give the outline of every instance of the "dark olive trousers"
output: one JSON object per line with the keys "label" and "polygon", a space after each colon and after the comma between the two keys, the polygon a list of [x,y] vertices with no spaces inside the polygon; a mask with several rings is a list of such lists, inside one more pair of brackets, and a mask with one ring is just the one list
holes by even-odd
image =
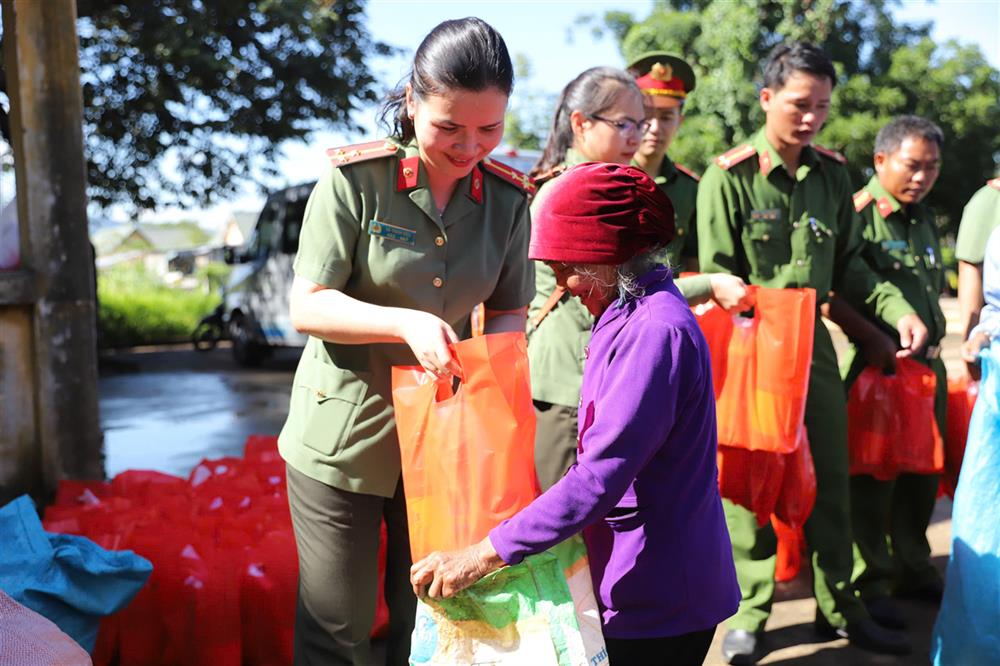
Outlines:
{"label": "dark olive trousers", "polygon": [[535,458],[536,472],[542,491],[547,490],[559,480],[576,460],[578,431],[577,426],[577,408],[534,400],[536,418]]}
{"label": "dark olive trousers", "polygon": [[315,480],[287,465],[288,498],[298,551],[299,579],[294,641],[294,665],[299,666],[367,666],[375,664],[369,637],[374,621],[378,580],[377,564],[381,521],[385,519],[388,534],[385,597],[390,612],[390,625],[386,661],[387,666],[407,665],[417,603],[409,583],[410,552],[404,495],[401,481],[392,499],[340,490]]}

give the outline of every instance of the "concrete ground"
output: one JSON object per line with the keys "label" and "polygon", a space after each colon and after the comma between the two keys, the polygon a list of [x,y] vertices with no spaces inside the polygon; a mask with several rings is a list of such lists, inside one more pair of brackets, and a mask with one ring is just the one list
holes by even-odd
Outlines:
{"label": "concrete ground", "polygon": [[[873,654],[853,647],[844,639],[829,641],[817,635],[811,627],[817,607],[812,597],[812,575],[806,566],[795,581],[778,584],[774,606],[766,628],[768,653],[759,664],[799,664],[803,666],[859,666],[893,664],[928,664],[930,643],[937,608],[925,603],[900,600],[900,605],[910,624],[908,635],[914,649],[911,655],[900,657]],[[928,533],[934,563],[943,574],[946,567],[950,548],[951,526],[951,501],[943,497],[937,504]],[[956,298],[944,298],[941,303],[948,321],[948,333],[943,343],[943,355],[949,376],[959,376],[963,365],[959,355],[961,332],[958,323],[958,307]],[[721,643],[725,630],[724,626],[719,628],[705,664],[709,666],[722,666]],[[847,346],[846,337],[833,325],[829,324],[839,353]]]}

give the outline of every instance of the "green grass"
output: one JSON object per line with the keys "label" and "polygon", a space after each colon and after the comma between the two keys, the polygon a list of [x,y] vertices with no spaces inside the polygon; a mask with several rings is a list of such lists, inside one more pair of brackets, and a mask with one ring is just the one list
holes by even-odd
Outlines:
{"label": "green grass", "polygon": [[213,310],[220,300],[216,293],[207,293],[204,288],[189,291],[167,287],[139,266],[121,266],[100,271],[98,278],[99,329],[99,344],[105,348],[115,348],[188,341],[194,328],[202,316]]}

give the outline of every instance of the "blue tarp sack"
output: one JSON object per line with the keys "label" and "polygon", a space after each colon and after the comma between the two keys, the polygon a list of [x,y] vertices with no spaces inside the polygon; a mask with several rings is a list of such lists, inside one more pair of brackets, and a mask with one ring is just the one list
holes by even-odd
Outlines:
{"label": "blue tarp sack", "polygon": [[981,354],[982,376],[978,398],[971,418],[966,449],[952,510],[952,549],[947,569],[945,593],[933,634],[931,653],[935,666],[994,666],[1000,663],[1000,523],[995,515],[1000,503],[1000,340],[995,339],[990,348]]}
{"label": "blue tarp sack", "polygon": [[130,551],[108,551],[85,537],[47,533],[43,529],[33,502],[26,494],[0,508],[0,589],[19,603],[50,620],[89,652],[93,651],[100,618],[124,608],[139,591],[153,570],[150,562]]}

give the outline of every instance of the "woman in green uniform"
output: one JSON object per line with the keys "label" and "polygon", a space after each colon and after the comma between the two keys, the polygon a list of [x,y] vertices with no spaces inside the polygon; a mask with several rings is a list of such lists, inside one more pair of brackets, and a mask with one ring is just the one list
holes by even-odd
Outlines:
{"label": "woman in green uniform", "polygon": [[[576,417],[584,362],[594,318],[582,304],[557,286],[554,271],[540,261],[535,267],[536,290],[528,312],[529,353],[532,389],[537,419],[535,456],[538,479],[544,491],[559,480],[576,459],[577,425]],[[531,205],[536,211],[547,194],[549,182],[571,166],[590,161],[630,164],[649,125],[645,117],[643,94],[630,75],[616,68],[596,67],[584,71],[563,89],[543,155],[531,173],[539,190]],[[746,286],[740,277],[721,274],[678,279],[675,283],[692,305],[713,298],[726,308],[743,309],[749,306]],[[679,257],[663,256],[664,262],[676,267]]]}
{"label": "woman in green uniform", "polygon": [[486,332],[523,330],[527,305],[533,294],[533,268],[526,258],[529,227],[525,177],[486,158],[501,140],[514,69],[501,36],[484,22],[473,18],[440,23],[417,48],[409,83],[389,96],[383,114],[394,125],[390,139],[329,151],[334,166],[317,184],[306,209],[291,296],[291,318],[296,328],[309,335],[293,384],[289,415],[278,442],[287,466],[288,496],[299,555],[299,582],[294,644],[295,664],[374,664],[368,638],[375,614],[380,523],[384,517],[388,532],[385,595],[390,614],[387,664],[407,664],[416,601],[408,582],[410,556],[399,453],[392,410],[390,367],[419,363],[429,372],[443,377],[456,369],[447,345],[469,335],[471,310],[479,303],[486,304]]}

